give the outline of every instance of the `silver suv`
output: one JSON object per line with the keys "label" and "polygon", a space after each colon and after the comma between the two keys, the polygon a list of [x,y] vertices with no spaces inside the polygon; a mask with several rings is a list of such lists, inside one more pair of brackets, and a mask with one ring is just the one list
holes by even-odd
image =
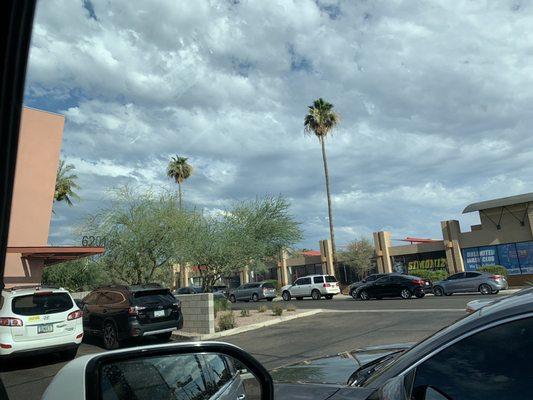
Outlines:
{"label": "silver suv", "polygon": [[433,285],[433,293],[437,296],[447,295],[448,296],[454,293],[469,292],[479,292],[484,295],[493,294],[497,294],[501,290],[508,288],[508,284],[504,276],[480,271],[468,271],[454,274],[443,280],[435,282]]}
{"label": "silver suv", "polygon": [[288,301],[294,296],[298,301],[305,297],[310,297],[314,300],[319,300],[323,296],[328,300],[333,298],[333,296],[340,293],[339,285],[335,277],[330,275],[313,275],[299,278],[291,285],[287,285],[281,288],[281,291],[283,300]]}

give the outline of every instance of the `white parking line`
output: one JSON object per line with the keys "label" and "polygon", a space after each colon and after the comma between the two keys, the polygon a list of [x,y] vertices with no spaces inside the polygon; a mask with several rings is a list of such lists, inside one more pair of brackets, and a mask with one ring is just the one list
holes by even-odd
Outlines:
{"label": "white parking line", "polygon": [[447,308],[445,309],[390,309],[368,310],[344,310],[322,309],[321,311],[325,313],[387,313],[410,312],[466,312],[464,308]]}

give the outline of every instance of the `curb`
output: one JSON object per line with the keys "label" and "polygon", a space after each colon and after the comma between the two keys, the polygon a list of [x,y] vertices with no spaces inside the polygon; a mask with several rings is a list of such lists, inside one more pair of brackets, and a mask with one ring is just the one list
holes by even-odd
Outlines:
{"label": "curb", "polygon": [[282,316],[276,319],[240,327],[235,328],[223,331],[210,334],[199,334],[184,332],[177,331],[173,332],[173,336],[178,337],[185,337],[190,338],[196,340],[208,340],[238,334],[257,329],[273,325],[287,321],[317,314],[323,311],[322,309],[314,309],[296,315],[288,316]]}

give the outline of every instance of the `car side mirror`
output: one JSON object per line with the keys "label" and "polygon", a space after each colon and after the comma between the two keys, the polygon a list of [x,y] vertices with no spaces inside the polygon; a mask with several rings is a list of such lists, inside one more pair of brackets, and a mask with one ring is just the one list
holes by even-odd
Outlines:
{"label": "car side mirror", "polygon": [[144,346],[105,352],[80,357],[65,365],[54,378],[43,395],[43,400],[76,399],[124,400],[161,398],[176,399],[186,398],[217,399],[223,398],[255,400],[264,399],[270,400],[274,398],[273,380],[266,369],[251,355],[234,345],[215,342],[191,342]]}

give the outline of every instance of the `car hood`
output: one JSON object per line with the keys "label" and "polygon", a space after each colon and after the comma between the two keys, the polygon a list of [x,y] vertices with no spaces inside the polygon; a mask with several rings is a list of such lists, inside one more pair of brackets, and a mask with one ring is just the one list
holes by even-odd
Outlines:
{"label": "car hood", "polygon": [[283,286],[280,290],[281,291],[287,290],[293,286],[293,285],[290,284],[288,285]]}
{"label": "car hood", "polygon": [[405,350],[413,346],[415,343],[400,343],[390,345],[369,347],[341,353],[334,355],[312,358],[272,370],[271,374],[275,382],[300,383],[333,384],[346,385],[349,378],[360,366],[369,362],[375,359],[399,350]]}
{"label": "car hood", "polygon": [[368,282],[364,282],[360,281],[359,282],[355,282],[351,284],[350,284],[349,288],[352,289],[358,287],[359,287],[366,284]]}

